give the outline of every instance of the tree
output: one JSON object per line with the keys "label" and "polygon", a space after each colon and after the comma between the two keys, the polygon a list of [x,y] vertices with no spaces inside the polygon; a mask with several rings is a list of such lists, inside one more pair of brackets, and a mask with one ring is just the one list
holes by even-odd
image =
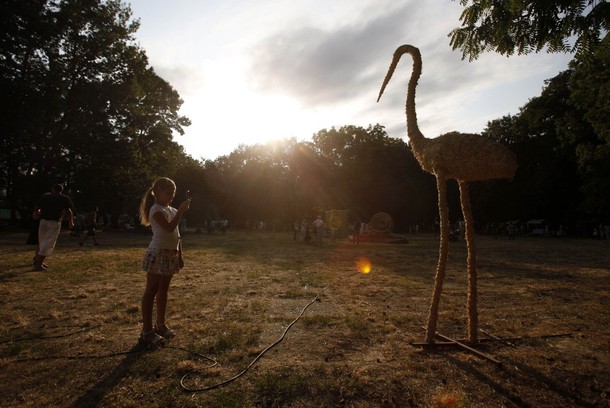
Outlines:
{"label": "tree", "polygon": [[583,200],[580,207],[582,219],[591,222],[597,222],[601,221],[610,222],[610,180],[608,176],[610,172],[610,53],[597,53],[585,63],[576,60],[571,63],[573,73],[569,80],[568,85],[570,90],[569,103],[577,113],[566,117],[561,127],[563,139],[574,147],[576,153],[578,173],[582,179],[581,191],[583,195]]}
{"label": "tree", "polygon": [[[542,95],[530,101],[517,117],[492,123],[487,130],[492,137],[503,138],[510,137],[521,164],[511,191],[520,198],[516,203],[523,215],[542,216],[561,222],[566,220],[591,222],[610,218],[610,184],[606,175],[610,172],[609,97],[608,63],[610,56],[610,45],[607,35],[610,28],[610,3],[606,0],[570,0],[548,1],[520,0],[460,0],[460,4],[465,7],[460,18],[463,27],[453,29],[449,35],[452,48],[462,50],[462,58],[476,59],[482,52],[493,51],[506,56],[542,51],[546,46],[548,52],[572,52],[576,54],[569,70],[548,81]],[[517,180],[525,173],[527,180]],[[522,204],[527,203],[529,211]]]}
{"label": "tree", "polygon": [[326,210],[337,209],[348,209],[352,217],[358,216],[366,220],[381,210],[392,214],[398,230],[404,230],[407,225],[431,223],[435,214],[435,207],[427,204],[435,199],[435,184],[432,177],[422,172],[406,143],[402,139],[389,138],[382,125],[366,127],[349,126],[321,130],[312,136],[312,142],[297,142],[295,138],[263,145],[241,146],[229,155],[205,164],[208,183],[219,212],[230,219],[236,226],[247,226],[258,220],[265,220],[269,226],[289,228],[294,221],[304,217],[311,218]]}
{"label": "tree", "polygon": [[99,205],[105,211],[119,212],[126,210],[125,206],[137,200],[148,182],[156,176],[170,174],[185,155],[183,149],[172,140],[174,132],[183,133],[182,127],[190,124],[188,119],[177,114],[182,102],[176,91],[149,67],[147,57],[133,36],[140,24],[131,18],[131,9],[119,0],[35,0],[29,1],[3,0],[3,12],[0,20],[4,30],[0,32],[0,123],[3,133],[0,157],[0,190],[4,191],[11,206],[25,210],[35,198],[56,181],[65,184],[79,206]]}
{"label": "tree", "polygon": [[606,0],[563,0],[557,1],[547,0],[543,1],[535,0],[460,0],[460,4],[465,7],[460,17],[462,26],[450,32],[450,44],[453,50],[458,49],[462,50],[462,59],[468,57],[470,61],[477,59],[482,52],[494,51],[502,55],[525,54],[542,51],[547,46],[549,52],[575,52],[577,57],[591,54],[597,49],[601,49],[608,54],[610,45],[606,35],[610,27],[610,3]]}
{"label": "tree", "polygon": [[383,126],[377,124],[366,128],[354,126],[344,126],[339,129],[321,130],[313,136],[313,143],[320,158],[319,162],[326,165],[317,167],[326,168],[323,174],[326,181],[324,188],[327,193],[326,208],[349,209],[353,216],[358,216],[365,220],[381,211],[390,213],[399,227],[417,224],[431,224],[434,217],[434,211],[430,212],[429,199],[433,202],[435,195],[435,185],[432,177],[422,172],[410,149],[402,139],[389,138]]}
{"label": "tree", "polygon": [[599,139],[590,123],[585,120],[586,111],[571,102],[574,70],[567,70],[548,80],[541,95],[530,100],[516,116],[509,116],[490,122],[483,134],[494,139],[504,140],[518,156],[519,166],[513,182],[498,185],[493,183],[475,187],[479,198],[475,204],[480,207],[480,214],[504,214],[508,218],[494,220],[522,219],[544,218],[551,226],[565,225],[574,233],[577,223],[603,216],[604,212],[600,207],[586,211],[582,203],[608,203],[603,194],[609,184],[604,172],[592,166],[582,166],[581,162],[592,163],[579,155],[584,151],[601,145]]}
{"label": "tree", "polygon": [[294,163],[295,151],[299,151],[301,146],[294,138],[283,141],[251,146],[240,145],[231,155],[219,157],[213,162],[206,162],[205,166],[211,192],[214,196],[215,206],[206,217],[221,216],[230,220],[232,224],[238,227],[250,227],[260,220],[265,221],[270,228],[280,227],[291,223],[308,204],[297,191],[296,170]]}

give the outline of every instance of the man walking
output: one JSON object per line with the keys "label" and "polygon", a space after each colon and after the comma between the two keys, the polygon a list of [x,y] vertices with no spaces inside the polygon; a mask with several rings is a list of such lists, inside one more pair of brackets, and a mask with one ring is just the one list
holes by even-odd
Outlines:
{"label": "man walking", "polygon": [[34,258],[34,270],[39,271],[44,271],[48,269],[44,262],[45,258],[51,255],[55,247],[61,228],[61,223],[64,216],[68,217],[69,228],[73,228],[74,224],[72,207],[73,209],[73,205],[69,196],[63,194],[63,186],[60,184],[55,184],[52,188],[51,192],[43,194],[36,203],[34,211],[39,214],[40,218],[37,252]]}

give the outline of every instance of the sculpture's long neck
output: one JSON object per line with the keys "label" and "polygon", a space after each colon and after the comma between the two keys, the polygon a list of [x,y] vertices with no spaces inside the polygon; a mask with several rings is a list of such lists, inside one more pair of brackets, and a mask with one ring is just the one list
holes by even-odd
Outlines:
{"label": "sculpture's long neck", "polygon": [[393,58],[379,93],[377,101],[380,99],[395,70],[400,59],[403,54],[408,53],[413,57],[413,69],[408,86],[406,102],[406,112],[408,136],[413,147],[417,148],[425,139],[418,127],[417,120],[415,102],[415,96],[417,83],[422,71],[422,63],[420,51],[415,47],[410,45],[402,45],[393,53]]}
{"label": "sculpture's long neck", "polygon": [[406,113],[408,137],[413,144],[416,144],[425,138],[419,129],[417,121],[415,98],[418,81],[422,71],[422,62],[421,55],[418,49],[409,45],[404,46],[399,48],[395,54],[399,52],[404,47],[401,53],[409,53],[413,59],[413,70],[408,85],[406,104]]}

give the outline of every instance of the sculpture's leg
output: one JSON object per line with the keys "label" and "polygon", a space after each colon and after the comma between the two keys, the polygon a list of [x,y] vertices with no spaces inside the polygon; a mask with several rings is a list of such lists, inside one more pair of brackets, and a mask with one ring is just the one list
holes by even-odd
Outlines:
{"label": "sculpture's leg", "polygon": [[476,259],[475,241],[474,232],[474,226],[467,182],[459,181],[460,198],[465,225],[465,234],[467,246],[467,265],[468,287],[467,307],[468,315],[468,342],[475,345],[478,341],[478,322],[477,299],[477,282]]}
{"label": "sculpture's leg", "polygon": [[448,210],[446,198],[446,190],[447,180],[443,175],[436,174],[438,197],[440,237],[439,257],[436,274],[433,295],[429,315],[425,341],[428,343],[433,343],[436,330],[439,306],[443,283],[445,276],[445,272],[448,250],[448,241],[449,227]]}

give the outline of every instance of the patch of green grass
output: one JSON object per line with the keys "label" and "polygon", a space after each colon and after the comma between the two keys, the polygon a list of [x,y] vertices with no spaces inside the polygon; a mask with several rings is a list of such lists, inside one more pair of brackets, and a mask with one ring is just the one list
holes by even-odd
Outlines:
{"label": "patch of green grass", "polygon": [[287,290],[284,292],[278,295],[279,298],[284,299],[304,299],[313,298],[314,296],[309,292],[302,290],[304,289],[298,288],[300,289],[293,289]]}
{"label": "patch of green grass", "polygon": [[262,300],[251,300],[248,305],[249,313],[250,313],[257,316],[263,315],[266,309],[266,306],[267,302]]}
{"label": "patch of green grass", "polygon": [[350,401],[355,401],[361,398],[365,399],[369,393],[365,383],[342,367],[316,365],[312,367],[292,366],[278,367],[256,377],[254,381],[255,390],[261,406],[273,407],[288,406],[339,406]]}
{"label": "patch of green grass", "polygon": [[24,342],[18,341],[8,341],[3,344],[2,352],[2,356],[5,357],[14,356],[19,355],[24,349],[25,351],[27,346]]}
{"label": "patch of green grass", "polygon": [[[227,408],[242,408],[244,405],[244,394],[238,390],[223,389],[216,392],[211,398],[209,405],[210,407]],[[196,405],[199,407],[200,405]]]}
{"label": "patch of green grass", "polygon": [[345,322],[350,330],[352,338],[357,339],[365,339],[369,338],[373,329],[371,323],[361,316],[353,315],[345,315]]}
{"label": "patch of green grass", "polygon": [[263,406],[280,406],[288,404],[300,398],[311,397],[311,388],[316,388],[316,378],[299,370],[295,370],[289,367],[282,367],[273,371],[268,371],[257,377],[254,384],[257,393]]}
{"label": "patch of green grass", "polygon": [[246,276],[248,279],[252,279],[254,280],[259,279],[268,275],[269,271],[266,269],[255,268],[257,269],[249,269],[247,272]]}
{"label": "patch of green grass", "polygon": [[341,323],[344,319],[330,315],[326,315],[319,314],[315,315],[311,315],[303,316],[300,320],[301,324],[305,327],[309,329],[320,327],[331,327],[336,326]]}
{"label": "patch of green grass", "polygon": [[242,351],[257,345],[259,340],[259,330],[255,327],[244,325],[237,321],[232,322],[228,322],[220,326],[212,328],[206,331],[206,335],[205,340],[207,352],[213,354],[218,355],[233,351]]}

